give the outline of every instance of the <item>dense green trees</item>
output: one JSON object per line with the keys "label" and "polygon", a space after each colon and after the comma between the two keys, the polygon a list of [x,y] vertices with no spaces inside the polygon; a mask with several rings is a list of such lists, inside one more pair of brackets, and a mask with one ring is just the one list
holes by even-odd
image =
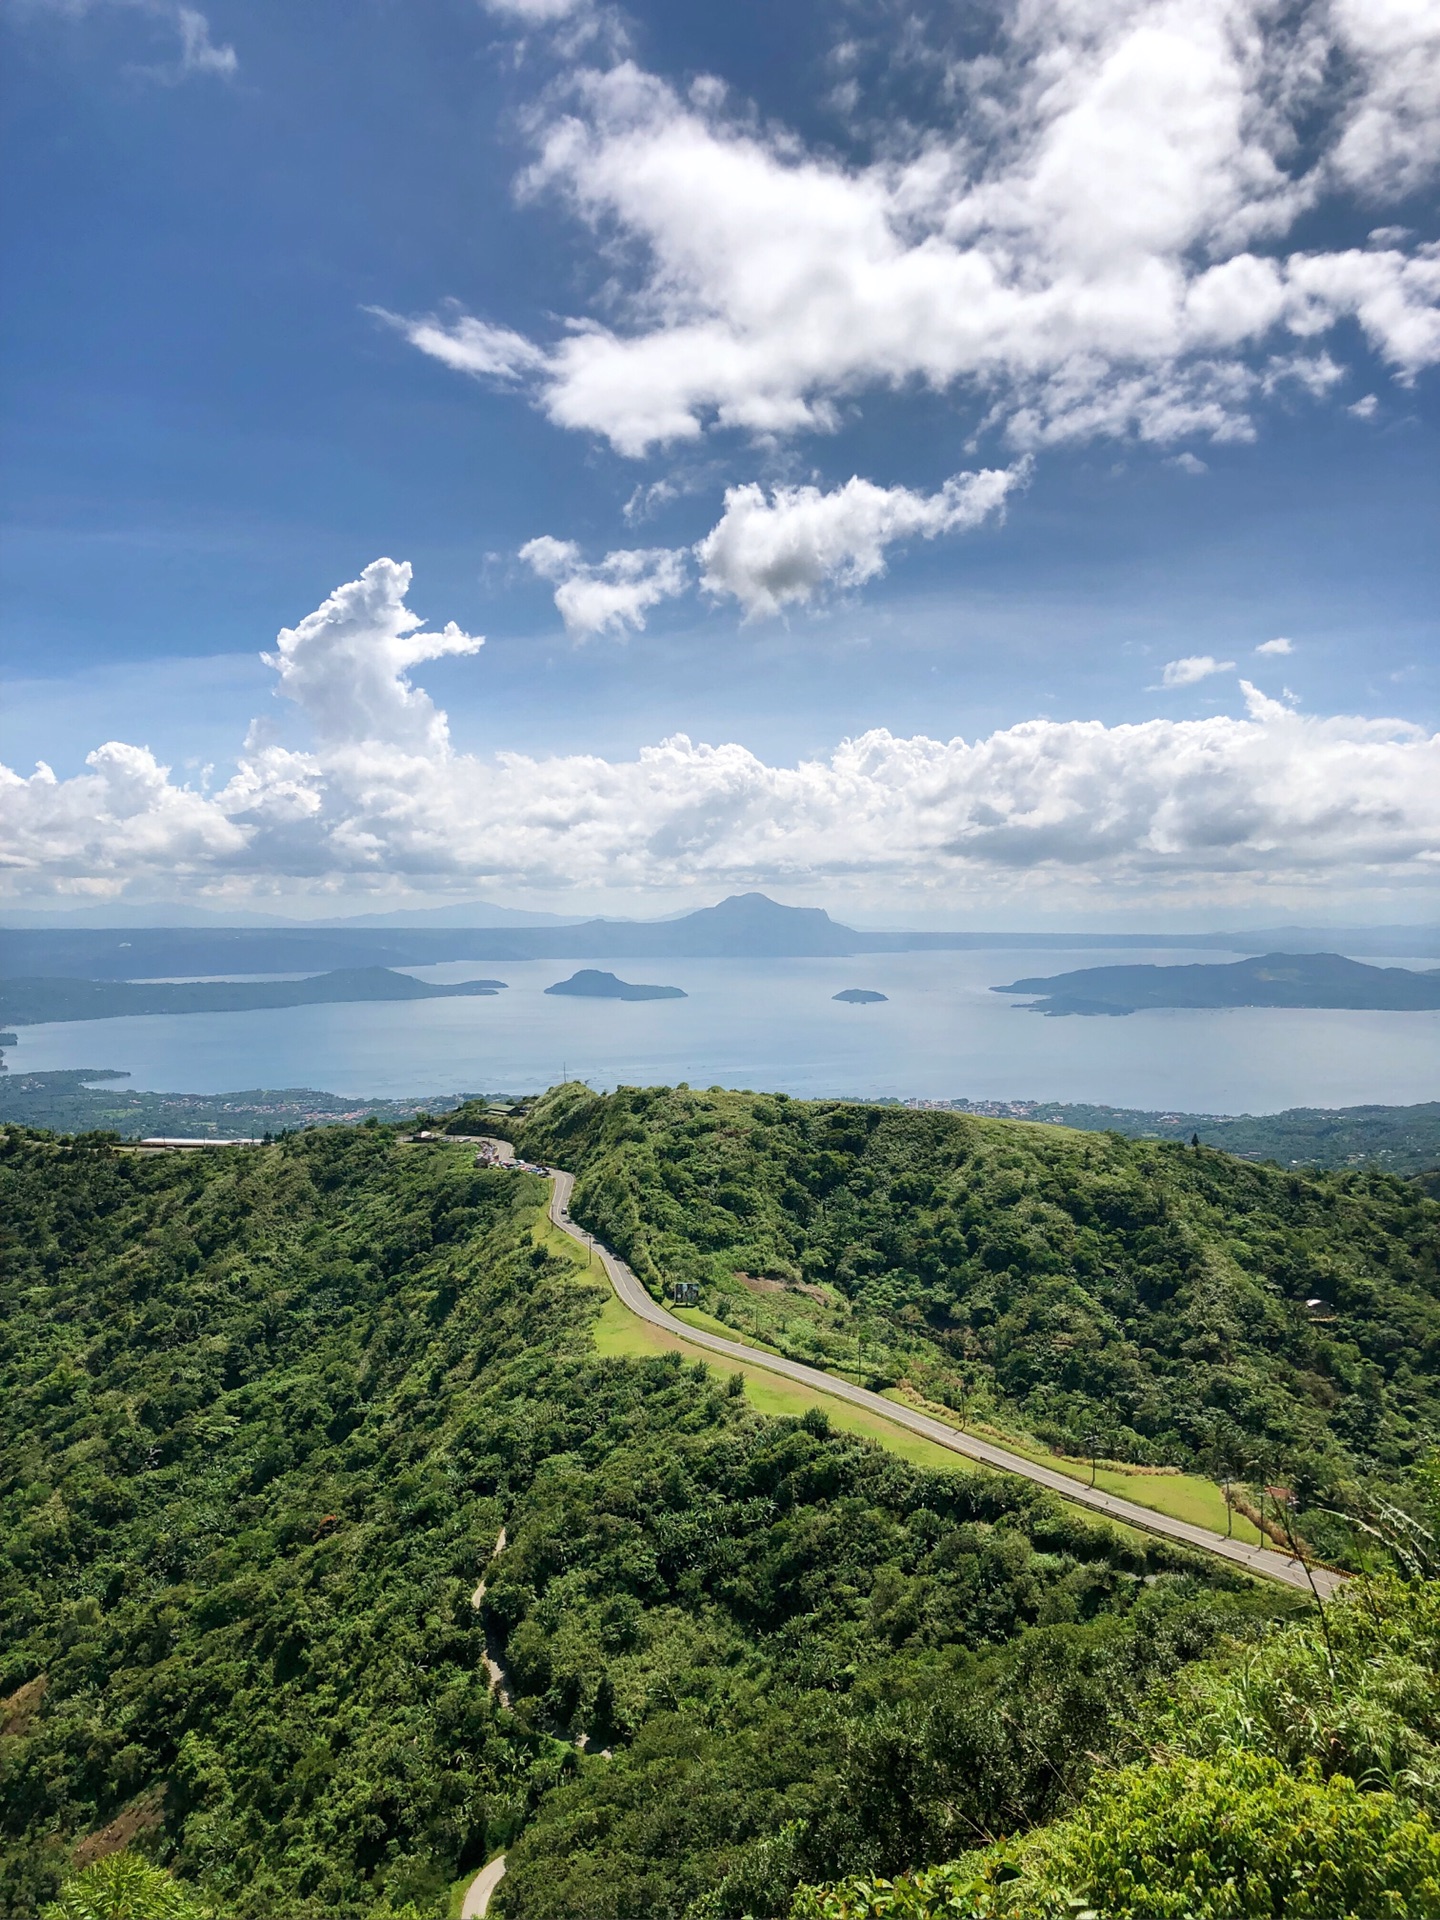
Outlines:
{"label": "dense green trees", "polygon": [[1210,1664],[1186,1674],[1174,1699],[1150,1703],[1144,1734],[1155,1758],[1097,1777],[1083,1806],[1020,1841],[1003,1843],[896,1881],[869,1879],[801,1892],[792,1920],[1062,1920],[1087,1911],[1111,1920],[1379,1920],[1429,1920],[1440,1908],[1440,1594],[1434,1582],[1405,1587],[1394,1581],[1363,1582],[1330,1607],[1327,1632],[1312,1622],[1279,1632],[1251,1659]]}
{"label": "dense green trees", "polygon": [[607,1098],[570,1086],[542,1101],[524,1131],[525,1149],[576,1169],[575,1214],[619,1249],[647,1282],[700,1279],[709,1310],[801,1357],[886,1383],[906,1375],[934,1399],[967,1401],[1070,1452],[1098,1448],[1116,1457],[1291,1479],[1306,1502],[1337,1493],[1363,1471],[1400,1472],[1440,1429],[1440,1209],[1413,1183],[1382,1174],[1291,1174],[1208,1150],[955,1115],[727,1093],[622,1089]]}
{"label": "dense green trees", "polygon": [[[597,1296],[532,1240],[538,1179],[474,1169],[464,1147],[409,1148],[374,1126],[317,1131],[226,1154],[147,1159],[94,1136],[66,1144],[10,1132],[0,1142],[3,1293],[0,1297],[0,1701],[0,1912],[28,1920],[61,1884],[74,1842],[119,1827],[230,1920],[443,1912],[450,1881],[519,1834],[501,1910],[581,1920],[600,1885],[615,1916],[670,1915],[727,1882],[722,1912],[779,1912],[797,1879],[916,1865],[980,1823],[1037,1819],[1086,1778],[1093,1752],[1122,1740],[1127,1707],[1160,1675],[1272,1606],[1176,1555],[1082,1525],[1024,1484],[920,1471],[825,1424],[763,1421],[703,1367],[597,1360],[587,1338]],[[513,1712],[490,1697],[486,1640],[508,1670]],[[875,1782],[907,1782],[902,1824],[875,1797]],[[488,1564],[502,1521],[510,1544]]]}
{"label": "dense green trees", "polygon": [[[1195,1808],[1228,1824],[1231,1864],[1270,1899],[1274,1869],[1334,1891],[1411,1888],[1395,1915],[1426,1912],[1440,1766],[1440,1626],[1431,1589],[1376,1582],[1331,1612],[1331,1633],[1272,1626],[1301,1602],[1077,1519],[1023,1482],[917,1469],[824,1420],[768,1421],[705,1366],[597,1358],[589,1336],[599,1296],[534,1238],[540,1180],[474,1168],[464,1146],[411,1147],[374,1125],[319,1130],[217,1155],[147,1159],[108,1140],[0,1133],[0,1912],[34,1920],[83,1856],[128,1844],[223,1920],[442,1920],[453,1881],[505,1846],[500,1920],[779,1920],[804,1882],[824,1914],[984,1912],[963,1888],[1031,1920],[1103,1890],[1106,1912],[1149,1920],[1183,1881],[1196,1915],[1230,1914],[1198,1877]],[[1362,1414],[1376,1458],[1399,1474],[1433,1413],[1433,1206],[1393,1180],[1301,1180],[1170,1149],[950,1119],[686,1093],[604,1101],[563,1094],[526,1124],[523,1145],[581,1167],[588,1216],[646,1271],[695,1270],[717,1300],[773,1297],[873,1331],[880,1362],[972,1375],[972,1391],[1043,1426],[1138,1393],[1134,1447],[1198,1449],[1218,1407],[1242,1436],[1295,1424],[1315,1460],[1350,1466]],[[822,1296],[749,1290],[735,1273],[806,1276]],[[1318,1393],[1351,1368],[1360,1413]],[[1319,1274],[1334,1318],[1304,1317]],[[492,1694],[486,1659],[502,1666],[509,1706]]]}
{"label": "dense green trees", "polygon": [[127,1850],[106,1856],[67,1881],[56,1899],[45,1907],[41,1920],[208,1920],[206,1909],[162,1870],[138,1854]]}

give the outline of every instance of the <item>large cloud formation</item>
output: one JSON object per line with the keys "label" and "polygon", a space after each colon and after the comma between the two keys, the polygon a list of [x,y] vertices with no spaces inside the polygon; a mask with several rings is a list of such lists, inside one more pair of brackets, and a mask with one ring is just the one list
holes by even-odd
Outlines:
{"label": "large cloud formation", "polygon": [[1440,739],[1402,721],[1303,717],[1243,682],[1244,716],[1120,725],[1032,720],[974,741],[898,737],[877,729],[795,767],[770,766],[740,745],[706,746],[679,735],[618,764],[593,756],[474,758],[453,748],[444,716],[408,677],[417,662],[480,645],[453,626],[427,634],[405,604],[411,570],[381,559],[281,638],[267,659],[313,725],[308,751],[250,740],[229,783],[210,794],[177,783],[145,748],[109,742],[90,755],[85,773],[61,781],[44,765],[28,780],[0,767],[0,842],[13,884],[42,871],[50,881],[93,888],[190,876],[376,876],[539,887],[778,883],[867,875],[901,886],[1070,877],[1104,888],[1210,877],[1221,882],[1419,880],[1440,871]]}
{"label": "large cloud formation", "polygon": [[1376,228],[1368,245],[1287,247],[1299,223],[1329,202],[1353,218],[1424,185],[1440,165],[1440,0],[1322,0],[1300,9],[1262,0],[1009,0],[991,57],[953,62],[945,77],[951,115],[864,163],[830,159],[728,107],[720,83],[701,80],[685,95],[630,63],[579,73],[538,122],[539,151],[524,190],[558,193],[604,245],[606,280],[629,298],[607,322],[584,316],[549,345],[465,314],[398,321],[419,349],[472,374],[530,383],[553,422],[603,436],[625,455],[696,438],[712,423],[770,436],[834,424],[840,396],[873,386],[968,387],[1020,447],[1103,434],[1167,443],[1187,435],[1248,436],[1256,403],[1292,377],[1318,393],[1340,377],[1325,343],[1350,321],[1402,382],[1440,359],[1440,256],[1399,228]]}

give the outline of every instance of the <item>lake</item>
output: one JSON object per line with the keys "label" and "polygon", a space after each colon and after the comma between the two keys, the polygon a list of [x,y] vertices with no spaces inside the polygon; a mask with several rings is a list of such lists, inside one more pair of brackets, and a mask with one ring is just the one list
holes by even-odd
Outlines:
{"label": "lake", "polygon": [[[495,997],[398,1004],[348,1004],[215,1015],[147,1016],[23,1028],[8,1063],[16,1072],[80,1066],[127,1069],[136,1089],[196,1093],[303,1086],[359,1097],[433,1096],[457,1091],[530,1092],[571,1076],[602,1086],[687,1082],[785,1091],[795,1095],[1047,1100],[1200,1112],[1269,1112],[1300,1105],[1409,1104],[1440,1093],[1440,1014],[1250,1009],[1146,1011],[1123,1018],[1043,1018],[988,990],[999,982],[1111,963],[1216,961],[1215,951],[1026,950],[778,960],[682,960],[605,962],[627,980],[681,986],[689,999],[633,1003],[549,997],[542,990],[584,962],[454,963],[412,970],[438,983],[488,976],[506,978],[509,990]],[[849,986],[883,991],[885,1005],[841,1005],[830,996]],[[1400,957],[1385,964],[1435,965]]]}

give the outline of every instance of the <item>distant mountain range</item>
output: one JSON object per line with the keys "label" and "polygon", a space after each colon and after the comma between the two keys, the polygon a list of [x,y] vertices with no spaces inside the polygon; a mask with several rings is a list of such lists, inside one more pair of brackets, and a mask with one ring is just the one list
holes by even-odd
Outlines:
{"label": "distant mountain range", "polygon": [[496,925],[447,926],[424,910],[414,915],[359,916],[359,921],[277,926],[10,926],[0,931],[0,974],[110,979],[314,972],[361,967],[414,967],[445,961],[501,962],[540,959],[770,958],[856,955],[898,951],[1198,949],[1245,953],[1345,948],[1348,953],[1440,957],[1440,928],[1278,929],[1201,934],[952,932],[853,929],[834,920],[823,909],[785,906],[753,891],[677,918],[654,921],[593,920],[526,925],[518,918]]}
{"label": "distant mountain range", "polygon": [[1117,966],[1079,970],[1046,978],[1028,978],[992,990],[1003,993],[1043,995],[1025,1009],[1052,1017],[1068,1015],[1127,1015],[1144,1008],[1226,1008],[1245,1007],[1414,1011],[1440,1009],[1440,969],[1377,968],[1331,953],[1291,954],[1277,952],[1228,964]]}

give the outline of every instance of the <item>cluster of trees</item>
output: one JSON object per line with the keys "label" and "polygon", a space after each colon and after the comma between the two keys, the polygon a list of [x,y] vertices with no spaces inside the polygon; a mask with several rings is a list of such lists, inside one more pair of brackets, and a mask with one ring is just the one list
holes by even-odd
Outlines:
{"label": "cluster of trees", "polygon": [[[0,1600],[8,1628],[0,1665],[0,1912],[29,1920],[56,1896],[74,1861],[129,1841],[227,1920],[445,1914],[450,1886],[499,1847],[513,1847],[500,1910],[510,1916],[679,1915],[704,1895],[716,1914],[781,1913],[798,1882],[865,1870],[893,1872],[1050,1813],[1123,1736],[1131,1703],[1224,1632],[1257,1632],[1279,1606],[1174,1553],[1080,1524],[1026,1485],[976,1476],[923,1473],[825,1423],[762,1420],[725,1378],[674,1361],[597,1360],[588,1337],[599,1296],[533,1239],[538,1179],[474,1169],[466,1150],[411,1148],[375,1125],[296,1134],[265,1148],[151,1159],[99,1137],[0,1136]],[[509,1709],[490,1691],[486,1651],[506,1668]]]}
{"label": "cluster of trees", "polygon": [[[1207,1149],[934,1112],[685,1089],[620,1089],[607,1098],[570,1085],[538,1105],[522,1132],[526,1150],[576,1168],[575,1215],[618,1249],[649,1284],[697,1278],[713,1311],[730,1318],[743,1274],[819,1285],[832,1307],[797,1323],[814,1359],[856,1358],[858,1333],[875,1385],[907,1375],[956,1407],[973,1397],[994,1416],[1064,1450],[1259,1478],[1285,1476],[1309,1508],[1342,1504],[1361,1476],[1403,1473],[1440,1426],[1440,1209],[1418,1183],[1378,1172],[1288,1172]],[[1339,1552],[1345,1543],[1322,1513],[1309,1514],[1312,1530]]]}

